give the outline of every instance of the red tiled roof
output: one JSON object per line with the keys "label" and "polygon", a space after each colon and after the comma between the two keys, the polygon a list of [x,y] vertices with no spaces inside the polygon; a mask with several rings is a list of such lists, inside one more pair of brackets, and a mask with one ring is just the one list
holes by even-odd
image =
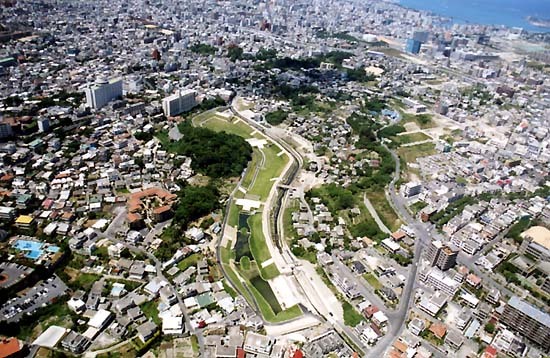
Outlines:
{"label": "red tiled roof", "polygon": [[293,356],[293,358],[303,358],[304,356],[304,355],[300,350],[296,350]]}
{"label": "red tiled roof", "polygon": [[4,339],[0,341],[0,358],[8,357],[20,351],[20,344],[17,338],[11,337],[13,338],[10,338]]}
{"label": "red tiled roof", "polygon": [[447,331],[446,325],[438,323],[434,323],[430,326],[429,330],[437,337],[441,339],[444,337]]}
{"label": "red tiled roof", "polygon": [[237,358],[245,358],[246,356],[246,355],[245,351],[241,348],[237,348],[236,355]]}
{"label": "red tiled roof", "polygon": [[487,346],[482,356],[484,358],[492,358],[497,357],[497,350],[496,348],[492,346]]}

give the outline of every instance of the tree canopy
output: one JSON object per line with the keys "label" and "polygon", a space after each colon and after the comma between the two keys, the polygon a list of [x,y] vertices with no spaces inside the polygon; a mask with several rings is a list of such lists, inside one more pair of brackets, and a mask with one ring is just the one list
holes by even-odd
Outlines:
{"label": "tree canopy", "polygon": [[175,153],[192,158],[191,167],[197,172],[213,178],[231,177],[235,177],[240,175],[246,167],[252,155],[252,148],[242,137],[224,132],[216,132],[206,128],[202,128],[194,127],[186,121],[179,124],[179,129],[183,136],[183,138],[176,142],[170,143],[168,150]]}

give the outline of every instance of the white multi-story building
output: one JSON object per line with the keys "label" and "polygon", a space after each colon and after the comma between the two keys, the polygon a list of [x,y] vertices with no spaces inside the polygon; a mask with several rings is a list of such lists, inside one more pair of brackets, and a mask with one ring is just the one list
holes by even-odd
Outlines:
{"label": "white multi-story building", "polygon": [[427,285],[430,286],[451,296],[453,296],[457,291],[460,288],[461,284],[439,269],[433,266],[425,276],[424,280]]}
{"label": "white multi-story building", "polygon": [[85,90],[87,107],[95,109],[99,109],[101,108],[111,101],[122,97],[123,93],[123,82],[121,78],[112,79],[108,81],[103,78],[98,78],[94,84],[88,84]]}
{"label": "white multi-story building", "polygon": [[192,90],[183,90],[163,99],[162,104],[164,114],[168,117],[175,116],[188,111],[197,105],[195,98],[196,93]]}

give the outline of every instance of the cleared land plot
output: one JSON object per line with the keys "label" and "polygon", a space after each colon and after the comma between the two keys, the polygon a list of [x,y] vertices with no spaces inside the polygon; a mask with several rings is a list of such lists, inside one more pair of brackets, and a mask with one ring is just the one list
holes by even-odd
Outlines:
{"label": "cleared land plot", "polygon": [[424,143],[422,144],[404,147],[399,148],[397,151],[398,155],[407,163],[412,163],[416,162],[416,159],[422,157],[433,155],[437,153],[435,149],[435,143]]}
{"label": "cleared land plot", "polygon": [[376,277],[371,273],[368,273],[363,275],[363,278],[368,282],[370,286],[377,290],[381,289],[383,287],[382,285]]}
{"label": "cleared land plot", "polygon": [[347,326],[354,327],[356,326],[364,320],[363,316],[348,302],[346,300],[342,305],[342,306],[344,314],[344,322]]}
{"label": "cleared land plot", "polygon": [[405,111],[400,111],[402,118],[402,123],[415,123],[417,124],[419,128],[423,129],[432,128],[436,126],[436,124],[433,120],[431,115],[427,114],[421,114],[417,115],[404,112]]}
{"label": "cleared land plot", "polygon": [[202,259],[202,255],[198,253],[195,253],[185,258],[177,264],[178,268],[182,271],[184,271],[188,268],[192,266],[196,266],[197,262],[201,259]]}
{"label": "cleared land plot", "polygon": [[405,134],[392,137],[391,136],[391,140],[397,144],[401,145],[406,144],[418,142],[422,141],[431,140],[431,137],[421,132],[416,132],[414,133]]}

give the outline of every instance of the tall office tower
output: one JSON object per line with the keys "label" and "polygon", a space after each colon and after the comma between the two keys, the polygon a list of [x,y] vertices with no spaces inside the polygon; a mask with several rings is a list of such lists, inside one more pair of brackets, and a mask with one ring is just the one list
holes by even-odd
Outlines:
{"label": "tall office tower", "polygon": [[439,241],[433,241],[428,248],[427,254],[427,258],[432,266],[436,266],[444,271],[449,269],[453,267],[456,263],[456,259],[458,254],[458,250],[455,250]]}
{"label": "tall office tower", "polygon": [[500,319],[500,323],[504,325],[510,330],[518,332],[523,336],[538,345],[548,353],[550,350],[550,315],[544,312],[515,296],[512,296],[506,305]]}
{"label": "tall office tower", "polygon": [[13,136],[13,130],[10,124],[6,122],[4,122],[2,117],[0,117],[0,138],[7,138]]}
{"label": "tall office tower", "polygon": [[195,98],[196,94],[194,90],[184,90],[182,91],[178,90],[175,94],[170,96],[163,99],[162,104],[164,114],[168,117],[177,115],[190,110],[197,105]]}
{"label": "tall office tower", "polygon": [[37,120],[38,127],[40,132],[47,132],[50,127],[50,122],[48,118],[41,118]]}
{"label": "tall office tower", "polygon": [[412,37],[412,39],[420,42],[421,43],[428,43],[429,33],[428,31],[414,31]]}
{"label": "tall office tower", "polygon": [[94,84],[88,84],[85,90],[87,105],[90,108],[97,109],[101,108],[111,101],[122,97],[123,93],[123,82],[121,78],[112,79],[108,81],[103,78],[98,78]]}
{"label": "tall office tower", "polygon": [[408,39],[406,43],[406,47],[405,48],[406,52],[412,53],[413,54],[417,54],[420,52],[421,46],[421,42],[417,40],[412,39]]}

